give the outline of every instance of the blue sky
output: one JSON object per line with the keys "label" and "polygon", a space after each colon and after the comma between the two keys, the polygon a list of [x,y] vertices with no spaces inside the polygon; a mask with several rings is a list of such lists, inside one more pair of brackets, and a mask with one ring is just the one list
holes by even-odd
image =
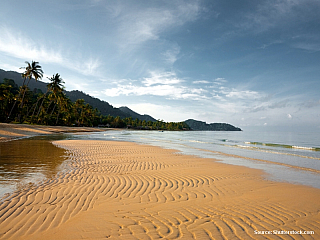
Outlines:
{"label": "blue sky", "polygon": [[22,71],[18,68],[24,66],[24,61],[39,61],[47,78],[58,72],[66,82],[65,86],[67,90],[77,89],[104,100],[117,107],[126,106],[141,114],[147,114],[166,121],[181,121],[191,118],[208,122],[227,122],[240,127],[259,126],[263,127],[276,126],[303,126],[320,127],[320,0],[299,0],[241,1],[237,0],[183,1],[144,1],[80,0],[76,1],[60,0],[51,1],[37,0],[2,0],[0,12],[0,69]]}

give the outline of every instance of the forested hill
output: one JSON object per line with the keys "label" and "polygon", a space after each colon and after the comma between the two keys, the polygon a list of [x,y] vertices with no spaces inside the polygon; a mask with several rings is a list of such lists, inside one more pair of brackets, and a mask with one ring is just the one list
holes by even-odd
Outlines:
{"label": "forested hill", "polygon": [[107,102],[91,96],[87,94],[77,90],[72,90],[74,91],[66,92],[66,94],[70,99],[70,100],[74,102],[78,99],[83,99],[85,102],[90,104],[93,108],[97,108],[101,113],[103,115],[108,115],[115,116],[113,117],[119,116],[122,118],[131,117],[134,119],[138,119],[142,121],[151,121],[153,122],[158,121],[152,117],[148,115],[142,115],[137,113],[130,109],[131,108],[125,107],[115,108]]}
{"label": "forested hill", "polygon": [[145,115],[141,115],[131,110],[130,108],[126,107],[120,107],[119,109],[123,112],[129,114],[133,119],[137,118],[143,121],[144,121],[144,120],[148,122],[149,121],[155,122],[158,121],[149,115],[143,114]]}
{"label": "forested hill", "polygon": [[201,131],[242,131],[241,129],[230,124],[226,123],[213,123],[207,124],[206,122],[198,121],[193,119],[189,119],[184,122],[192,129],[190,130]]}
{"label": "forested hill", "polygon": [[77,90],[72,90],[74,91],[66,91],[66,95],[69,97],[72,102],[74,102],[78,99],[83,99],[86,103],[90,104],[93,108],[97,108],[101,113],[101,114],[105,116],[110,115],[115,117],[118,116],[122,118],[130,117],[132,115],[122,112],[119,108],[115,108],[107,102],[91,96],[82,92]]}
{"label": "forested hill", "polygon": [[[13,71],[7,71],[0,69],[0,83],[2,83],[5,78],[14,80],[15,82],[18,86],[22,86],[24,80],[21,76],[21,73],[20,73]],[[47,90],[47,83],[41,81],[37,81],[37,82],[33,79],[29,82],[28,87],[32,92],[35,88],[36,88],[41,90],[44,94]]]}
{"label": "forested hill", "polygon": [[[91,96],[78,90],[72,91],[65,91],[66,95],[70,98],[70,100],[74,102],[78,99],[83,99],[86,103],[90,104],[94,108],[96,108],[100,111],[102,115],[106,116],[110,115],[114,117],[118,116],[122,118],[131,117],[135,120],[137,118],[141,120],[152,121],[157,121],[150,116],[146,115],[141,115],[137,113],[126,107],[122,107],[122,109],[116,108],[111,105],[107,102]],[[16,72],[12,71],[7,71],[0,69],[0,83],[2,83],[5,78],[14,80],[18,86],[22,86],[24,80],[21,76],[21,73]],[[40,89],[44,94],[47,90],[47,83],[40,81],[35,81],[33,78],[29,83],[28,88],[33,91],[35,88]]]}

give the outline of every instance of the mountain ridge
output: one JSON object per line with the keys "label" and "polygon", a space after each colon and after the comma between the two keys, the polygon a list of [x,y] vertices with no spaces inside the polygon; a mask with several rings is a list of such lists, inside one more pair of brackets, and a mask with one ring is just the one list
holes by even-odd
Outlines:
{"label": "mountain ridge", "polygon": [[187,119],[189,120],[183,121],[192,129],[190,130],[203,131],[242,131],[241,129],[230,124],[226,123],[210,123],[208,124],[205,122],[192,119]]}
{"label": "mountain ridge", "polygon": [[158,121],[152,117],[151,116],[146,114],[142,115],[133,111],[133,110],[125,106],[123,106],[119,108],[122,112],[129,114],[133,117],[131,118],[137,118],[143,121],[148,121],[146,122],[151,121],[153,122]]}
{"label": "mountain ridge", "polygon": [[[120,116],[121,118],[132,117],[131,115],[127,113],[122,111],[118,108],[116,108],[111,105],[107,102],[91,96],[83,92],[78,90],[74,90],[70,91],[65,90],[66,95],[69,97],[72,102],[74,102],[78,99],[84,99],[85,102],[89,104],[94,108],[97,108],[100,112],[101,114],[106,116],[109,115],[114,116],[112,117]],[[2,83],[4,78],[11,79],[13,79],[18,86],[22,86],[24,80],[21,76],[21,73],[20,73],[13,71],[6,71],[2,69],[0,69],[0,83]],[[33,78],[33,81],[30,81],[28,87],[31,91],[32,90],[36,88],[39,89],[44,93],[47,91],[47,84],[49,84],[42,81],[35,81]],[[134,114],[141,115],[137,113],[136,113],[130,109]]]}

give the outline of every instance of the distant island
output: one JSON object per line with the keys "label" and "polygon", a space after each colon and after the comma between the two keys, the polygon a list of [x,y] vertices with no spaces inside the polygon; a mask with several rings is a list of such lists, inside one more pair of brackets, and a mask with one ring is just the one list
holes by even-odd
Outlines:
{"label": "distant island", "polygon": [[[136,129],[143,130],[174,130],[215,131],[242,131],[242,130],[227,123],[209,123],[190,119],[180,122],[165,122],[162,120],[157,120],[151,116],[137,113],[125,106],[119,108],[115,108],[107,102],[91,96],[78,90],[68,91],[64,89],[62,77],[58,74],[49,79],[51,84],[40,81],[42,77],[43,72],[40,65],[36,65],[35,72],[39,74],[37,81],[30,75],[26,76],[27,70],[22,74],[12,71],[7,71],[0,69],[0,89],[2,98],[1,106],[0,121],[5,122],[16,122],[33,124],[50,125],[85,126],[93,126]],[[35,62],[27,66],[32,67]]]}
{"label": "distant island", "polygon": [[190,128],[191,130],[202,131],[242,131],[241,129],[230,124],[226,123],[213,123],[207,124],[206,122],[194,120],[195,119],[189,119],[185,121],[184,121]]}

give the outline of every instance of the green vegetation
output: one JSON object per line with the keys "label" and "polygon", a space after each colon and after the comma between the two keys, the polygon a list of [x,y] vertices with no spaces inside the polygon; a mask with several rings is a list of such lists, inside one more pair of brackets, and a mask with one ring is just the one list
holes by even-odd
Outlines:
{"label": "green vegetation", "polygon": [[9,122],[33,124],[75,126],[101,126],[119,128],[128,128],[146,130],[190,130],[189,126],[184,122],[177,123],[173,122],[167,123],[161,120],[153,121],[147,121],[136,118],[119,116],[115,117],[110,115],[106,116],[101,114],[99,110],[93,107],[83,99],[78,99],[72,102],[64,90],[64,81],[58,73],[49,78],[50,81],[44,94],[42,90],[35,88],[32,92],[28,87],[30,80],[33,79],[37,80],[43,78],[43,72],[41,67],[38,62],[31,61],[33,63],[26,62],[27,66],[22,74],[23,79],[23,83],[21,87],[16,84],[14,80],[5,78],[0,86],[0,122]]}
{"label": "green vegetation", "polygon": [[190,130],[203,131],[242,131],[241,129],[227,123],[213,123],[207,124],[206,122],[198,121],[193,119],[189,119],[184,122],[192,129]]}
{"label": "green vegetation", "polygon": [[149,130],[168,130],[172,131],[177,130],[190,130],[189,126],[184,122],[165,122],[161,120],[153,121],[147,121],[139,119],[138,118],[134,119],[131,117],[123,118],[122,120],[119,116],[117,117],[110,116],[110,115],[104,118],[103,117],[102,123],[109,127],[116,127],[114,128],[122,127],[126,127],[130,129]]}

